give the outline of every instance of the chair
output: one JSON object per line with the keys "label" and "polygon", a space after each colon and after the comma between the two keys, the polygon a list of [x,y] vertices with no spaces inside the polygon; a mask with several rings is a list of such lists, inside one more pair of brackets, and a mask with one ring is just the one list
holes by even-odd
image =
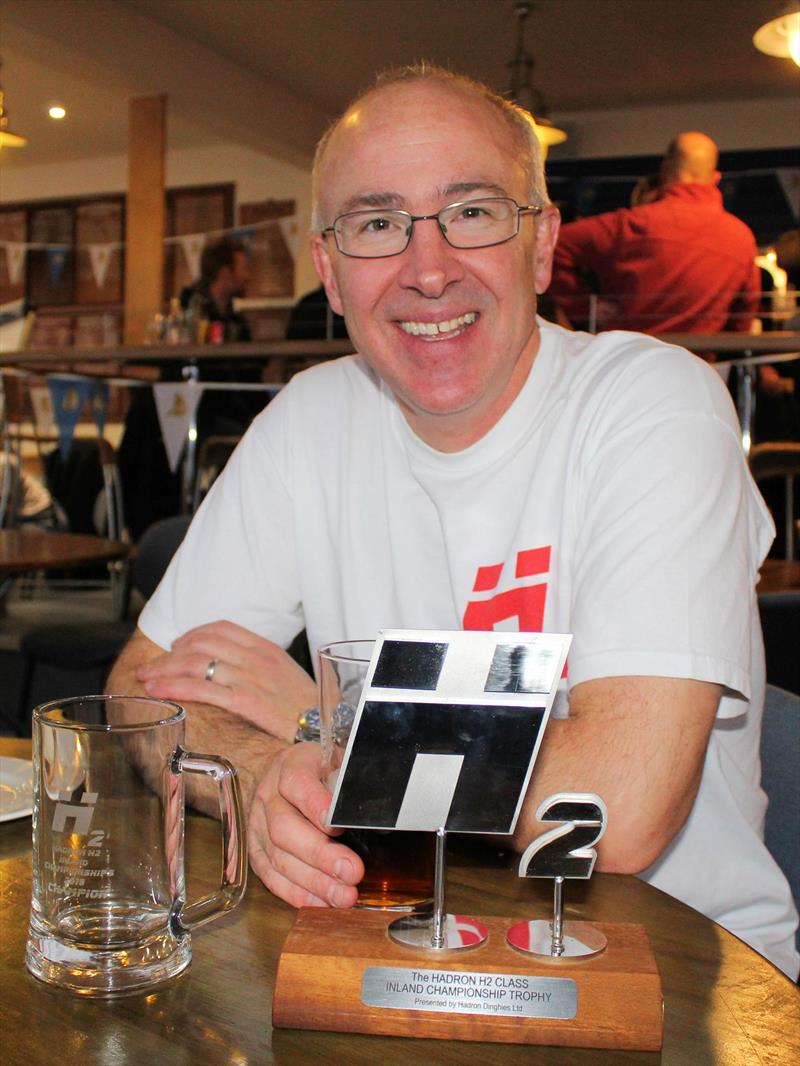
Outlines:
{"label": "chair", "polygon": [[[769,800],[765,823],[765,844],[788,879],[796,905],[800,910],[800,697],[772,685],[767,685],[761,742],[762,786]],[[800,949],[800,930],[797,931],[797,942]]]}
{"label": "chair", "polygon": [[784,558],[789,560],[800,557],[800,533],[796,508],[795,482],[800,476],[800,442],[784,441],[758,443],[752,448],[749,458],[750,469],[755,480],[758,484],[771,479],[782,479],[784,483],[783,507],[784,527]]}
{"label": "chair", "polygon": [[192,512],[196,511],[203,499],[222,470],[242,437],[233,435],[229,436],[211,435],[204,440],[199,451],[197,467],[193,490],[192,507]]}
{"label": "chair", "polygon": [[[15,727],[18,732],[30,732],[30,709],[43,698],[84,694],[90,686],[97,691],[102,690],[108,673],[116,658],[136,628],[135,617],[111,622],[91,621],[68,624],[41,624],[27,630],[21,637],[19,649],[23,659],[23,673]],[[131,583],[133,590],[145,600],[152,595],[186,532],[190,521],[190,516],[180,515],[160,520],[146,530],[134,550],[131,568]],[[41,679],[36,677],[37,670],[42,674],[48,670],[59,679],[60,691],[41,692],[44,686]]]}
{"label": "chair", "polygon": [[[60,526],[74,533],[97,535],[129,543],[123,505],[122,488],[114,448],[103,436],[74,439],[66,461],[62,456],[55,437],[40,433],[26,434],[17,429],[5,432],[3,471],[15,471],[21,468],[22,445],[31,444],[35,446],[45,485],[52,498],[52,507],[61,520]],[[123,560],[106,565],[101,575],[98,571],[67,572],[58,578],[50,574],[45,584],[46,590],[75,591],[91,588],[111,588],[113,618],[123,617],[127,593],[127,562]],[[3,480],[0,492],[0,525],[15,526],[20,524],[19,509],[21,490],[19,476]],[[36,574],[26,575],[25,595],[33,597],[39,587]]]}
{"label": "chair", "polygon": [[800,696],[800,589],[782,590],[758,595],[758,605],[762,628],[766,662],[766,675],[769,683]]}

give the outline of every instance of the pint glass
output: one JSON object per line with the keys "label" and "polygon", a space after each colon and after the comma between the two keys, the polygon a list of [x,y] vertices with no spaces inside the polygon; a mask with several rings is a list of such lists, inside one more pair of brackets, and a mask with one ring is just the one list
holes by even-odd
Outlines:
{"label": "pint glass", "polygon": [[[369,829],[353,829],[345,832],[340,840],[359,854],[365,866],[365,877],[359,885],[357,906],[404,911],[424,911],[432,906],[435,864],[435,833]],[[323,752],[323,768],[331,783],[341,764],[373,651],[373,641],[344,641],[326,645],[319,649],[320,738]]]}

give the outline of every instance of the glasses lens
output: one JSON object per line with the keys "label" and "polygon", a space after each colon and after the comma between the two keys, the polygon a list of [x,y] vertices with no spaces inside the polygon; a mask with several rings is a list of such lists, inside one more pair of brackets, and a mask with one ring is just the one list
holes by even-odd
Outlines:
{"label": "glasses lens", "polygon": [[410,215],[402,211],[369,210],[352,212],[341,216],[333,223],[339,250],[346,254],[361,257],[380,257],[396,254],[403,251],[408,241],[408,233],[410,225]]}
{"label": "glasses lens", "polygon": [[509,198],[488,198],[457,203],[444,208],[439,215],[441,223],[445,229],[447,239],[452,246],[460,248],[481,247],[504,241],[515,235],[518,225],[517,203]]}

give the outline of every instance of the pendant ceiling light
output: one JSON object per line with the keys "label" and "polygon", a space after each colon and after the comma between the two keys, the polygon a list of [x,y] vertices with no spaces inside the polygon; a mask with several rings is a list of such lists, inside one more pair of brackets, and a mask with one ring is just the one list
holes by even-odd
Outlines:
{"label": "pendant ceiling light", "polygon": [[508,94],[513,101],[531,114],[535,121],[537,137],[544,148],[564,142],[567,138],[567,133],[553,124],[547,116],[547,110],[542,93],[532,86],[531,81],[534,62],[531,56],[526,52],[524,40],[525,22],[531,11],[533,5],[528,2],[519,2],[514,5],[518,23],[518,34],[515,58],[508,64],[511,74],[511,81]]}
{"label": "pendant ceiling light", "polygon": [[757,49],[768,55],[792,59],[800,67],[800,6],[793,5],[782,14],[761,26],[753,36],[753,43]]}
{"label": "pendant ceiling light", "polygon": [[12,132],[8,127],[8,116],[5,107],[5,93],[0,83],[0,147],[24,147],[27,143],[27,139],[20,135]]}

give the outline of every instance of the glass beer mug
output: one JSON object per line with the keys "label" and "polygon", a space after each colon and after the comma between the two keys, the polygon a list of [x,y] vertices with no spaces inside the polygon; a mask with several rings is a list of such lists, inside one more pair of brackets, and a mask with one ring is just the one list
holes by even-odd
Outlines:
{"label": "glass beer mug", "polygon": [[[49,702],[34,709],[33,887],[26,964],[36,978],[87,995],[106,996],[136,992],[181,973],[191,961],[191,930],[231,910],[244,895],[247,865],[243,813],[235,769],[221,756],[192,754],[183,750],[185,711],[177,703],[141,697],[87,696]],[[218,784],[223,845],[223,867],[219,891],[187,904],[184,877],[184,773],[208,774]]]}

